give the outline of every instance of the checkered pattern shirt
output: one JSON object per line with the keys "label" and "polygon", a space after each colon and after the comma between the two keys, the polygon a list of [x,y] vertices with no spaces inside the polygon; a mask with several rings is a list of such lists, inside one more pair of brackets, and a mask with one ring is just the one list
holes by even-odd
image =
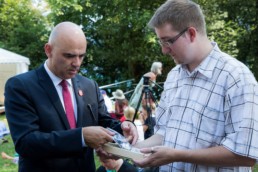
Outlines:
{"label": "checkered pattern shirt", "polygon": [[[243,64],[234,58],[220,51],[216,43],[212,43],[214,48],[211,52],[204,60],[191,74],[187,69],[185,65],[178,65],[171,70],[164,85],[164,88],[159,105],[156,111],[156,123],[155,132],[164,136],[163,145],[177,149],[199,149],[212,147],[221,145],[233,152],[240,155],[258,159],[258,89],[257,82],[248,68]],[[204,166],[195,164],[179,162],[176,162],[160,167],[161,172],[183,171],[187,172],[200,171],[210,172],[241,171],[249,171],[250,167],[218,167]]]}

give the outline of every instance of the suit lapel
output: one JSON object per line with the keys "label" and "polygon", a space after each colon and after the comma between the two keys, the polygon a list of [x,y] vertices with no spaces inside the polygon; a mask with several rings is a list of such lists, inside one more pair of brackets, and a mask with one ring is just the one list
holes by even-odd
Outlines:
{"label": "suit lapel", "polygon": [[65,112],[59,97],[55,87],[52,81],[49,76],[45,70],[44,66],[42,65],[38,70],[37,68],[37,72],[39,79],[40,84],[44,89],[50,100],[58,113],[59,116],[66,128],[66,129],[70,129],[70,128]]}
{"label": "suit lapel", "polygon": [[85,93],[83,92],[81,88],[82,88],[79,81],[78,77],[73,77],[75,78],[72,78],[73,87],[76,100],[77,104],[77,127],[82,127],[83,111],[83,107],[85,107],[85,102],[83,101],[83,97]]}

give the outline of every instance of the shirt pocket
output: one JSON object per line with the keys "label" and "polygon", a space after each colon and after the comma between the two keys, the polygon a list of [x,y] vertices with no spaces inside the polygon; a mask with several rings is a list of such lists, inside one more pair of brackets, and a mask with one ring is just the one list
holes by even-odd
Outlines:
{"label": "shirt pocket", "polygon": [[225,127],[224,114],[218,110],[210,107],[201,105],[196,103],[194,106],[194,112],[192,115],[192,121],[194,134],[195,136],[196,142],[204,146],[204,147],[208,147],[212,146],[219,145],[221,141],[225,135]]}

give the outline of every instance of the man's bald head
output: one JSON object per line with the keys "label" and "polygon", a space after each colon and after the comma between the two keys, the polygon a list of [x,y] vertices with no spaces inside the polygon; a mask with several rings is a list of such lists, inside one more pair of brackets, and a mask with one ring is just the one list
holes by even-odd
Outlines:
{"label": "man's bald head", "polygon": [[77,24],[70,22],[63,22],[61,23],[60,23],[54,27],[50,35],[48,43],[52,45],[55,45],[53,44],[57,43],[62,40],[63,41],[65,39],[73,39],[82,38],[86,40],[86,38],[81,28]]}
{"label": "man's bald head", "polygon": [[86,53],[87,45],[86,38],[81,28],[77,25],[71,22],[63,22],[54,27],[50,35],[48,43],[44,47],[46,54],[48,58],[47,64],[49,69],[58,77],[62,79],[68,79],[74,77],[78,72]]}

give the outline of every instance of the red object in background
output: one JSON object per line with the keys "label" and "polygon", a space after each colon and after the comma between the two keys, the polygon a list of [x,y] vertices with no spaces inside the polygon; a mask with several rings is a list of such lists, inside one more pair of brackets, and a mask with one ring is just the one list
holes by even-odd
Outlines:
{"label": "red object in background", "polygon": [[110,116],[115,119],[119,120],[121,122],[125,121],[126,119],[124,115],[120,115],[119,113],[119,115],[115,113],[110,113]]}

